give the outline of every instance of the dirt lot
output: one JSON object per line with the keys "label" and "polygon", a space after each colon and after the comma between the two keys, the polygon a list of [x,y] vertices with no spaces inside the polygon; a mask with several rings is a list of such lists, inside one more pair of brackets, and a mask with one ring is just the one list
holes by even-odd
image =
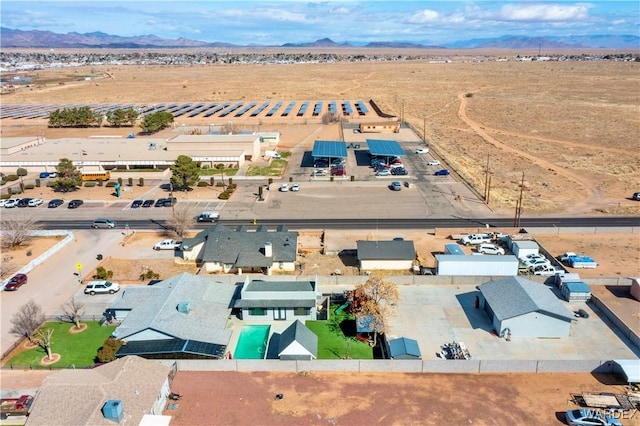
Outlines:
{"label": "dirt lot", "polygon": [[[172,425],[198,425],[211,424],[211,418],[215,418],[215,424],[236,425],[254,424],[269,425],[369,425],[373,424],[392,425],[547,425],[564,424],[564,412],[577,406],[569,402],[571,393],[586,391],[624,392],[624,385],[605,386],[612,383],[613,377],[582,374],[440,375],[436,374],[338,374],[319,373],[299,374],[207,372],[178,372],[171,389],[183,395],[175,410],[167,410],[163,413],[173,416]],[[640,425],[640,414],[634,419],[625,421],[626,425]],[[285,397],[279,400],[274,397],[280,393]]]}
{"label": "dirt lot", "polygon": [[[431,148],[479,191],[483,194],[487,164],[491,178],[490,204],[499,213],[510,213],[519,194],[519,185],[524,175],[524,214],[640,214],[639,204],[628,199],[640,186],[639,154],[636,148],[640,119],[636,111],[640,100],[638,64],[621,62],[504,62],[484,61],[478,51],[478,59],[453,57],[451,64],[430,64],[425,61],[375,63],[299,64],[272,66],[250,65],[177,67],[97,66],[87,69],[39,70],[42,79],[55,79],[56,74],[101,74],[107,70],[112,77],[75,84],[34,86],[2,97],[3,104],[55,104],[76,103],[261,100],[344,99],[374,99],[385,111],[402,116],[420,132],[424,128]],[[65,130],[47,129],[44,121],[3,119],[2,136],[45,135],[50,138],[113,133],[113,129]],[[289,118],[283,123],[274,123],[264,117],[227,119],[249,127],[278,125],[281,129],[314,120]],[[211,118],[180,118],[177,125],[210,125]],[[518,53],[501,52],[501,56],[513,57]]]}

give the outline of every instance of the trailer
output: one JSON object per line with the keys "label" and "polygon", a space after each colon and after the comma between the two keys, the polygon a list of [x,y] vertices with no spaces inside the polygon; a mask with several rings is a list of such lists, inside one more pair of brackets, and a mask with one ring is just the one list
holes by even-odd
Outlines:
{"label": "trailer", "polygon": [[569,266],[575,268],[588,268],[592,269],[597,267],[597,262],[592,258],[588,256],[571,252],[565,252],[559,259],[560,261]]}
{"label": "trailer", "polygon": [[33,396],[29,395],[23,395],[18,398],[2,398],[0,401],[1,402],[0,409],[0,418],[3,420],[7,419],[10,416],[27,416],[31,407],[33,400]]}
{"label": "trailer", "polygon": [[583,407],[600,408],[611,410],[628,410],[635,409],[637,402],[632,401],[628,395],[622,394],[618,394],[603,392],[598,393],[588,393],[572,394],[572,400],[574,403]]}

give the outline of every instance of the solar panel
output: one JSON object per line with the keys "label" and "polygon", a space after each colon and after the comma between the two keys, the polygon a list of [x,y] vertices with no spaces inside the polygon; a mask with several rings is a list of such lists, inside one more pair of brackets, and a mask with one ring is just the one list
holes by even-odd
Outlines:
{"label": "solar panel", "polygon": [[337,112],[337,106],[336,101],[331,101],[328,106],[330,114],[336,114]]}
{"label": "solar panel", "polygon": [[216,106],[218,104],[214,102],[214,103],[209,104],[209,105],[198,108],[190,113],[188,116],[190,117],[194,117],[205,111],[206,111]]}
{"label": "solar panel", "polygon": [[343,113],[345,115],[351,115],[352,113],[352,108],[349,102],[348,101],[344,101],[342,105]]}
{"label": "solar panel", "polygon": [[358,109],[359,114],[362,115],[366,115],[369,111],[368,109],[362,100],[358,100],[356,105]]}
{"label": "solar panel", "polygon": [[271,102],[267,101],[265,102],[257,108],[251,113],[251,117],[254,117],[261,113],[270,103]]}
{"label": "solar panel", "polygon": [[255,102],[251,102],[238,111],[235,115],[235,117],[239,117],[241,116],[252,108],[258,103]]}
{"label": "solar panel", "polygon": [[369,151],[371,155],[390,156],[404,157],[406,154],[404,150],[401,146],[397,141],[390,140],[386,140],[366,139]]}
{"label": "solar panel", "polygon": [[347,158],[347,152],[346,143],[343,141],[335,141],[317,140],[314,144],[312,152],[312,157],[339,158]]}
{"label": "solar panel", "polygon": [[273,116],[278,109],[283,105],[283,102],[278,102],[267,112],[266,116],[269,117]]}
{"label": "solar panel", "polygon": [[204,103],[196,103],[198,104],[191,105],[185,108],[179,110],[174,113],[174,117],[179,117],[185,114],[194,110],[195,109],[200,107],[204,105]]}
{"label": "solar panel", "polygon": [[319,116],[322,110],[323,104],[323,102],[322,101],[318,101],[315,105],[313,113],[313,116]]}
{"label": "solar panel", "polygon": [[289,115],[294,106],[295,106],[296,102],[294,101],[293,101],[286,107],[285,111],[280,115],[284,117]]}
{"label": "solar panel", "polygon": [[304,115],[305,114],[309,104],[309,102],[304,102],[301,106],[297,114],[299,117]]}
{"label": "solar panel", "polygon": [[243,104],[243,102],[239,102],[234,105],[230,107],[226,110],[220,113],[219,117],[225,117],[242,106]]}
{"label": "solar panel", "polygon": [[204,114],[204,117],[208,117],[229,106],[230,104],[229,102],[225,102],[225,103],[219,105]]}

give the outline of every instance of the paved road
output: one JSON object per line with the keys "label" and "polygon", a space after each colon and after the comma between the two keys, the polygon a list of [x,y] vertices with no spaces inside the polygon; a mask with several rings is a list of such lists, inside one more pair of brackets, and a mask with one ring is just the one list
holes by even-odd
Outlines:
{"label": "paved road", "polygon": [[77,291],[80,286],[78,279],[76,265],[83,264],[83,274],[99,265],[99,261],[96,258],[97,254],[109,255],[112,250],[116,250],[124,236],[121,232],[110,232],[106,230],[83,230],[74,232],[75,238],[45,262],[29,273],[29,283],[14,292],[0,292],[0,348],[2,353],[10,347],[16,340],[16,336],[8,332],[11,328],[10,320],[19,307],[32,299],[43,308],[45,315],[53,315]]}

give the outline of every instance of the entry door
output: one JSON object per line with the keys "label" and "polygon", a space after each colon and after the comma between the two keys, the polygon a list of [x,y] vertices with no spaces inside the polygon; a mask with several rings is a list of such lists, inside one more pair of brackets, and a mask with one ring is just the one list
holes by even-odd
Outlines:
{"label": "entry door", "polygon": [[274,320],[286,320],[286,308],[274,308]]}

